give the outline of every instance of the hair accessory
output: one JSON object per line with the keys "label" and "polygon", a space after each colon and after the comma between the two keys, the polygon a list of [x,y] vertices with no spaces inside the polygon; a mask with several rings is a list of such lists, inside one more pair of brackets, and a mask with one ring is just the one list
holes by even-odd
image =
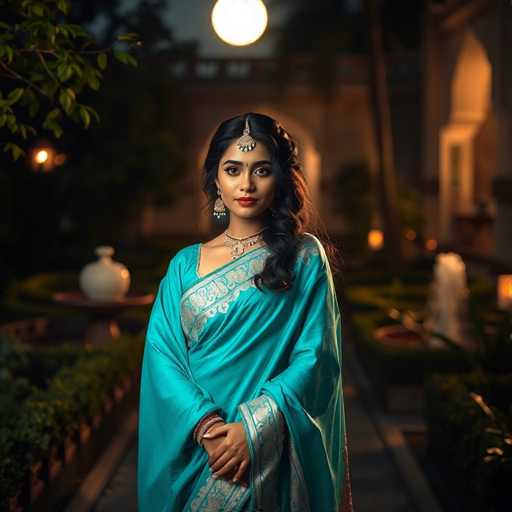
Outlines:
{"label": "hair accessory", "polygon": [[251,151],[255,148],[256,144],[256,140],[252,137],[250,133],[250,129],[248,119],[246,116],[245,123],[245,127],[243,131],[243,135],[237,140],[236,145],[240,151],[245,152]]}

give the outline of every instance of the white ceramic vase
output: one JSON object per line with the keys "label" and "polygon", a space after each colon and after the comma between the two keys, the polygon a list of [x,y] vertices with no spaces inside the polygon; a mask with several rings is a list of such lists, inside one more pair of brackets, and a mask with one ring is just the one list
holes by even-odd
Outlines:
{"label": "white ceramic vase", "polygon": [[90,299],[94,301],[113,301],[121,299],[125,296],[130,286],[130,274],[127,268],[122,264],[112,260],[114,249],[110,246],[98,246],[95,250],[98,260],[84,266],[80,273],[79,281],[82,292]]}

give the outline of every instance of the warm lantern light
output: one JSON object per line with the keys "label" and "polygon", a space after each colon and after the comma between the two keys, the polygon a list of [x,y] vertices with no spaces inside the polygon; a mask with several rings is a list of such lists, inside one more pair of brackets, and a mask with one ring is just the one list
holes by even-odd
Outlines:
{"label": "warm lantern light", "polygon": [[55,160],[55,150],[47,143],[39,143],[36,147],[32,148],[30,156],[30,163],[33,170],[37,172],[47,172],[52,171],[55,165],[54,158]]}
{"label": "warm lantern light", "polygon": [[48,159],[49,155],[47,151],[45,150],[39,150],[35,155],[35,159],[36,163],[41,164],[45,163]]}
{"label": "warm lantern light", "polygon": [[373,250],[380,250],[383,246],[384,237],[382,231],[378,229],[373,229],[369,231],[368,236],[368,243],[369,247]]}
{"label": "warm lantern light", "polygon": [[408,228],[405,232],[404,236],[405,236],[406,239],[410,241],[414,241],[416,238],[416,233],[414,229]]}
{"label": "warm lantern light", "polygon": [[267,25],[268,19],[267,10],[262,0],[218,0],[212,10],[211,19],[213,27],[218,36],[226,43],[236,46],[243,46],[251,44],[261,37]]}
{"label": "warm lantern light", "polygon": [[437,249],[438,245],[437,240],[433,239],[427,239],[425,243],[425,248],[429,251],[434,251]]}
{"label": "warm lantern light", "polygon": [[507,275],[502,275],[498,276],[498,283],[497,290],[498,308],[505,310],[512,310],[512,274]]}

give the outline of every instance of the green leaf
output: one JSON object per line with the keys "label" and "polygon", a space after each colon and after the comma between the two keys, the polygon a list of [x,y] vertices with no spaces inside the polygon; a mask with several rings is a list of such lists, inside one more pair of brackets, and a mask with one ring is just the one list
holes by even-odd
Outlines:
{"label": "green leaf", "polygon": [[67,15],[69,12],[69,2],[68,4],[67,0],[58,0],[57,5],[58,9]]}
{"label": "green leaf", "polygon": [[26,156],[26,154],[24,150],[16,144],[8,142],[9,143],[4,144],[4,150],[2,151],[6,152],[10,150],[12,154],[12,158],[16,161],[20,156]]}
{"label": "green leaf", "polygon": [[98,79],[95,75],[91,74],[88,78],[88,83],[91,88],[95,90],[99,90],[100,84],[99,80]]}
{"label": "green leaf", "polygon": [[117,36],[117,39],[120,41],[131,41],[136,39],[140,36],[136,33],[131,32],[131,33],[122,34]]}
{"label": "green leaf", "polygon": [[60,138],[63,132],[63,131],[60,125],[55,121],[50,121],[44,123],[43,127],[52,131],[54,134],[56,138]]}
{"label": "green leaf", "polygon": [[12,62],[14,53],[13,52],[13,48],[7,45],[4,45],[3,47],[4,53],[7,57],[7,64],[11,64]]}
{"label": "green leaf", "polygon": [[43,17],[44,15],[44,7],[41,5],[36,5],[38,4],[32,6],[32,12],[38,16]]}
{"label": "green leaf", "polygon": [[87,110],[87,109],[82,106],[81,106],[79,110],[80,114],[81,117],[85,128],[89,128],[88,127],[90,123],[90,116]]}
{"label": "green leaf", "polygon": [[91,107],[86,107],[90,114],[92,114],[94,118],[95,118],[98,123],[100,123],[100,117],[97,111]]}
{"label": "green leaf", "polygon": [[73,74],[73,70],[71,66],[65,63],[63,63],[58,66],[57,70],[57,74],[61,82],[64,82],[69,79],[72,75]]}
{"label": "green leaf", "polygon": [[83,74],[82,70],[78,64],[74,63],[70,65],[70,66],[75,73],[78,77],[81,77]]}
{"label": "green leaf", "polygon": [[107,55],[104,53],[100,53],[97,57],[97,61],[98,65],[101,69],[105,70],[107,66]]}
{"label": "green leaf", "polygon": [[50,111],[46,117],[46,118],[48,121],[52,121],[55,119],[60,119],[60,118],[62,115],[60,108],[54,108],[51,112]]}
{"label": "green leaf", "polygon": [[24,92],[24,88],[16,88],[9,93],[7,100],[9,105],[12,105],[19,101],[22,96]]}
{"label": "green leaf", "polygon": [[71,109],[72,105],[72,99],[69,94],[68,95],[67,89],[62,89],[59,95],[59,101],[66,113],[69,113]]}
{"label": "green leaf", "polygon": [[117,60],[125,64],[129,64],[135,67],[138,65],[138,64],[135,58],[130,54],[126,52],[120,51],[115,51],[114,54]]}

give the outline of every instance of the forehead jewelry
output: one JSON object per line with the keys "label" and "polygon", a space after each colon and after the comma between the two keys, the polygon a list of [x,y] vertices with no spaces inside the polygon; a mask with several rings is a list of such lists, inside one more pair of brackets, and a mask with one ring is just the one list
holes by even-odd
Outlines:
{"label": "forehead jewelry", "polygon": [[245,120],[245,127],[243,131],[243,135],[237,140],[236,145],[240,151],[245,152],[251,151],[255,148],[256,144],[256,140],[250,135],[250,131],[248,119],[247,117]]}

